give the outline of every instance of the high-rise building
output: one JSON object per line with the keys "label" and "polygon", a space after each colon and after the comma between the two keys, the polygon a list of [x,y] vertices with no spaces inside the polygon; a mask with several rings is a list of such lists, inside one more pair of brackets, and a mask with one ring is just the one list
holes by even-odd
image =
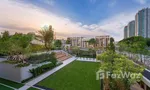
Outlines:
{"label": "high-rise building", "polygon": [[135,21],[134,20],[130,22],[129,21],[128,28],[128,37],[136,36],[135,35]]}
{"label": "high-rise building", "polygon": [[135,19],[135,35],[138,36],[142,36],[146,38],[150,38],[150,8],[145,8],[141,10],[136,14]]}
{"label": "high-rise building", "polygon": [[128,38],[128,26],[125,26],[124,29],[124,38]]}

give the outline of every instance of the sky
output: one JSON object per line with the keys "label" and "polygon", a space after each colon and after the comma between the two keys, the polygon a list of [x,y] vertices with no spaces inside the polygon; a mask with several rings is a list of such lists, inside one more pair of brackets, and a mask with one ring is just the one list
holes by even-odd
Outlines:
{"label": "sky", "polygon": [[123,39],[123,32],[124,26],[125,26],[131,21],[135,19],[135,14],[140,10],[143,8],[146,8],[150,6],[150,0],[1,0],[0,7],[0,32],[2,32],[6,30],[13,34],[13,33],[18,32],[25,33],[32,32],[36,32],[41,29],[42,26],[47,25],[52,25],[53,28],[56,33],[56,38],[77,37],[81,36],[84,37],[93,37],[103,35],[110,35],[110,36],[115,38],[116,41]]}

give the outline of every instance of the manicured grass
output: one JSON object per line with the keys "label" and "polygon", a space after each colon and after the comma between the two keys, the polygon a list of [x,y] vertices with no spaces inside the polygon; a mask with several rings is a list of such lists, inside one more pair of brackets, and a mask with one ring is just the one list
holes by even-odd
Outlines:
{"label": "manicured grass", "polygon": [[0,90],[13,90],[13,89],[6,87],[0,84]]}
{"label": "manicured grass", "polygon": [[[0,83],[13,87],[18,89],[19,88],[23,86],[23,84],[14,82],[12,81],[1,78],[0,79]],[[0,90],[1,90],[1,89],[0,88]],[[2,90],[3,90],[3,89],[2,88]]]}
{"label": "manicured grass", "polygon": [[100,81],[96,80],[96,72],[98,71],[99,67],[99,63],[89,62],[88,62],[75,61],[70,64],[66,66],[60,70],[48,77],[42,81],[38,83],[38,85],[50,88],[56,90],[100,90]]}
{"label": "manicured grass", "polygon": [[40,90],[32,87],[28,89],[26,90]]}

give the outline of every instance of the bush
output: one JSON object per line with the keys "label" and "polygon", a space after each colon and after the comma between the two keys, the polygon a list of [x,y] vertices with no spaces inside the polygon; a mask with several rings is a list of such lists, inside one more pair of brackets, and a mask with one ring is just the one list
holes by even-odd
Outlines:
{"label": "bush", "polygon": [[32,73],[33,77],[35,77],[51,69],[55,67],[56,66],[52,63],[48,64],[46,64],[36,68],[31,69],[30,72]]}
{"label": "bush", "polygon": [[36,63],[39,63],[49,61],[50,57],[50,54],[42,54],[38,55],[33,55],[29,57],[27,61],[30,63],[34,63],[32,64]]}
{"label": "bush", "polygon": [[48,61],[52,62],[55,66],[57,61],[57,60],[55,56],[55,53],[47,54],[49,53],[45,53],[43,54],[37,55],[33,55],[28,58],[27,62],[34,64],[39,63],[45,62]]}
{"label": "bush", "polygon": [[15,66],[16,67],[25,67],[31,65],[27,63],[20,63]]}
{"label": "bush", "polygon": [[[83,57],[90,58],[96,58],[96,51],[92,50],[94,51],[87,50],[89,51],[79,50],[79,52],[77,53],[80,53],[76,55],[79,57]],[[75,54],[74,52],[73,54]]]}
{"label": "bush", "polygon": [[43,50],[45,49],[43,45],[41,45],[31,44],[29,47],[31,52],[45,51]]}
{"label": "bush", "polygon": [[55,58],[55,53],[52,52],[51,55],[50,60],[55,66],[57,62],[56,56]]}
{"label": "bush", "polygon": [[5,60],[7,61],[3,61],[3,63],[14,64],[18,64],[20,62],[16,60]]}

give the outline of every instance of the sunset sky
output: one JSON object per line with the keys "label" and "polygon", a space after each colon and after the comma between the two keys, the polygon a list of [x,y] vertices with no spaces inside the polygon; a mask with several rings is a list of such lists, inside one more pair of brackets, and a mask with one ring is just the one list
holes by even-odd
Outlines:
{"label": "sunset sky", "polygon": [[59,38],[65,38],[71,36],[75,36],[92,37],[102,35],[109,35],[115,38],[117,41],[122,39],[123,37],[123,29],[124,27],[129,21],[134,20],[136,12],[139,10],[150,6],[150,0],[1,0],[0,5],[0,32],[7,30],[11,32],[11,33],[18,32],[26,33],[29,32],[35,32],[39,30],[42,26],[47,25],[52,25],[56,33],[58,39]]}

